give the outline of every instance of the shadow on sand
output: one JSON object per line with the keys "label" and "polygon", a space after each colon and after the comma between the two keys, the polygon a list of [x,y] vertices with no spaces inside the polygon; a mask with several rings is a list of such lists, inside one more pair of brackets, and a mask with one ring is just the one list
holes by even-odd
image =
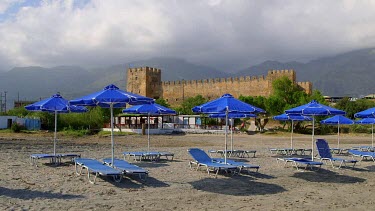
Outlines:
{"label": "shadow on sand", "polygon": [[366,179],[346,175],[342,175],[332,171],[324,169],[321,169],[317,171],[312,171],[298,172],[294,173],[293,177],[306,180],[307,181],[312,182],[333,183],[339,183],[348,184],[357,183],[361,183],[366,181]]}
{"label": "shadow on sand", "polygon": [[208,192],[228,195],[239,196],[264,195],[271,194],[275,194],[286,191],[283,187],[275,184],[264,183],[260,182],[254,181],[254,178],[249,177],[245,176],[232,176],[234,177],[222,178],[205,178],[197,181],[189,182],[195,189]]}
{"label": "shadow on sand", "polygon": [[26,200],[38,198],[53,199],[61,199],[65,200],[72,199],[84,198],[83,196],[79,195],[64,194],[60,193],[44,192],[35,190],[21,189],[11,189],[4,187],[0,187],[0,195],[9,197],[14,198],[22,199]]}
{"label": "shadow on sand", "polygon": [[138,177],[134,175],[135,176],[129,176],[123,177],[122,181],[118,183],[119,182],[114,182],[112,179],[108,178],[101,178],[107,181],[104,182],[109,182],[115,186],[119,188],[132,189],[140,189],[146,187],[153,187],[157,188],[164,187],[169,187],[170,185],[154,178],[152,177],[147,177],[147,179],[146,180],[142,180]]}

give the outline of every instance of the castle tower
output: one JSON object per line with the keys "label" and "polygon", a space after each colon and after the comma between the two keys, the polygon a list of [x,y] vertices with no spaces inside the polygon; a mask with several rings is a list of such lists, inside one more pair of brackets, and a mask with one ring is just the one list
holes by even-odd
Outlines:
{"label": "castle tower", "polygon": [[161,70],[156,68],[144,67],[140,68],[129,68],[127,74],[127,91],[144,96],[156,99],[160,98],[162,94],[161,85]]}

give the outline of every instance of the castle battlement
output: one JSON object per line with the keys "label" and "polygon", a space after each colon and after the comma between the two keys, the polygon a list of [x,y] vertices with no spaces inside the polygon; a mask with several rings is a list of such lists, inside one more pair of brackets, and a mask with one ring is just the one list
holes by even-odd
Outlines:
{"label": "castle battlement", "polygon": [[296,72],[292,69],[288,70],[288,69],[284,70],[270,70],[269,69],[268,74],[281,74],[292,73]]}
{"label": "castle battlement", "polygon": [[226,93],[230,93],[235,97],[239,97],[240,95],[251,96],[262,96],[266,97],[272,95],[272,81],[285,76],[307,93],[312,93],[312,82],[296,82],[296,74],[293,69],[279,70],[269,70],[266,76],[262,75],[258,76],[246,76],[222,78],[210,78],[194,80],[161,81],[161,70],[156,68],[146,67],[142,67],[140,68],[128,68],[128,79],[127,90],[131,92],[154,98],[164,98],[171,106],[177,106],[181,104],[183,100],[197,95],[201,95],[206,98],[211,99],[218,97]]}
{"label": "castle battlement", "polygon": [[141,72],[143,71],[155,73],[161,73],[161,70],[159,69],[146,66],[147,67],[144,67],[130,68],[127,70],[131,73]]}
{"label": "castle battlement", "polygon": [[304,86],[308,85],[312,82],[297,82],[297,85]]}

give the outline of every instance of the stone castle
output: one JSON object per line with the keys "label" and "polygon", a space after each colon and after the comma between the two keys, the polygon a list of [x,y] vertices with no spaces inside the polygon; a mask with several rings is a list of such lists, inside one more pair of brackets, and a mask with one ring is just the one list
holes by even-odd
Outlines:
{"label": "stone castle", "polygon": [[178,106],[186,99],[190,97],[194,97],[201,94],[205,99],[211,100],[219,97],[226,93],[230,93],[237,99],[240,95],[247,96],[262,96],[267,97],[271,95],[272,91],[272,82],[276,79],[285,76],[307,93],[311,95],[312,89],[312,82],[296,82],[296,72],[293,70],[270,70],[266,76],[248,76],[224,78],[206,79],[201,80],[161,81],[161,70],[159,69],[147,67],[143,67],[139,68],[129,68],[127,74],[127,91],[156,99],[163,98],[172,106]]}

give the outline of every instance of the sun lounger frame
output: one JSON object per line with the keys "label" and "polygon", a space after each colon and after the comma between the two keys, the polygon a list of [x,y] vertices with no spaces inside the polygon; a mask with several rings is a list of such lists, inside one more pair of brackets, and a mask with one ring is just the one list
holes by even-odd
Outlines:
{"label": "sun lounger frame", "polygon": [[38,160],[41,159],[48,159],[50,164],[60,165],[63,158],[68,158],[72,161],[75,159],[73,158],[78,158],[82,156],[79,154],[70,153],[66,153],[64,154],[55,154],[57,155],[49,154],[31,154],[30,157],[30,163],[35,166],[38,166]]}
{"label": "sun lounger frame", "polygon": [[348,166],[345,164],[350,163],[354,165],[352,167],[353,169],[358,161],[356,160],[350,160],[342,158],[334,157],[333,157],[331,153],[331,149],[330,149],[327,141],[323,139],[317,139],[316,143],[319,156],[321,156],[317,158],[327,163],[329,161],[331,164],[332,168],[335,168],[334,164],[336,161],[340,163],[338,167],[340,169],[343,165],[346,166]]}
{"label": "sun lounger frame", "polygon": [[[243,162],[238,162],[234,160],[228,159],[226,164],[237,166],[238,170],[238,173],[241,173],[242,170],[246,170],[248,174],[249,173],[251,172],[250,169],[255,169],[257,173],[258,172],[260,167],[259,165],[255,165]],[[224,163],[224,159],[220,158],[214,158],[212,159],[214,162],[223,163]]]}
{"label": "sun lounger frame", "polygon": [[[257,151],[255,150],[227,150],[227,156],[230,157],[237,157],[241,158],[250,157],[250,154],[254,155],[251,157],[255,157]],[[225,155],[225,151],[223,150],[210,150],[208,151],[211,157],[213,153],[219,154],[222,157],[226,156]]]}
{"label": "sun lounger frame", "polygon": [[348,153],[352,155],[353,159],[354,157],[358,157],[362,158],[358,161],[361,162],[364,160],[366,160],[371,159],[374,163],[375,161],[375,153],[373,152],[366,151],[354,150],[349,150]]}
{"label": "sun lounger frame", "polygon": [[[114,168],[119,170],[123,172],[123,174],[128,175],[138,175],[138,176],[140,179],[145,181],[147,179],[149,172],[146,170],[138,166],[127,162],[128,161],[118,159],[114,159],[115,165],[113,165]],[[108,159],[103,159],[103,161],[106,165],[111,166],[112,159],[110,158],[106,158]],[[115,164],[118,163],[121,162],[121,164],[117,165]],[[124,166],[128,166],[129,168],[124,167]]]}
{"label": "sun lounger frame", "polygon": [[[99,175],[100,176],[112,177],[115,182],[121,182],[123,173],[119,170],[113,168],[104,164],[94,159],[79,158],[75,159],[74,158],[75,164],[75,171],[77,175],[81,175],[83,174],[83,170],[86,169],[87,173],[88,180],[91,184],[95,184],[96,183],[96,179]],[[93,175],[93,179],[91,179],[91,175]]]}
{"label": "sun lounger frame", "polygon": [[[212,160],[203,150],[196,148],[191,148],[189,149],[188,150],[189,154],[193,157],[194,160],[189,161],[189,166],[191,170],[195,164],[196,166],[196,171],[198,171],[201,166],[207,167],[205,168],[207,172],[209,176],[211,171],[215,173],[215,178],[217,178],[218,172],[223,171],[229,174],[231,173],[232,175],[236,174],[237,170],[237,166],[228,165],[228,164],[217,163]],[[199,158],[198,159],[197,154],[199,154]]]}
{"label": "sun lounger frame", "polygon": [[300,170],[300,168],[302,165],[306,165],[305,166],[304,170],[307,170],[309,167],[311,170],[315,170],[312,168],[315,166],[319,166],[318,170],[320,169],[323,164],[323,162],[319,162],[310,160],[303,158],[277,158],[277,162],[284,162],[284,167],[287,167],[287,164],[290,163],[292,164],[292,166],[296,167],[297,170]]}

